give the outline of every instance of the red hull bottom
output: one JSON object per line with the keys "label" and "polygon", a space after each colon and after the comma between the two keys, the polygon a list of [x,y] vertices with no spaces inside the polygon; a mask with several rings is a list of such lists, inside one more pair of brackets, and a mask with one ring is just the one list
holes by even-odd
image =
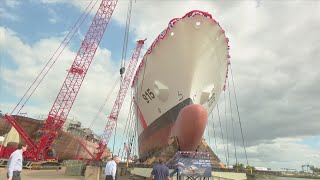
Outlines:
{"label": "red hull bottom", "polygon": [[200,105],[198,104],[193,104],[188,106],[187,106],[182,109],[179,114],[175,124],[171,131],[171,136],[176,136],[178,139],[179,145],[179,149],[182,151],[195,151],[199,144],[206,127],[207,121],[207,110]]}
{"label": "red hull bottom", "polygon": [[180,109],[179,114],[174,117],[170,112],[168,116],[162,117],[158,119],[146,129],[144,131],[139,138],[139,153],[141,157],[156,149],[158,149],[168,145],[168,142],[171,137],[177,137],[179,144],[179,151],[195,151],[200,143],[203,134],[206,127],[207,121],[207,110],[199,104],[190,104]]}

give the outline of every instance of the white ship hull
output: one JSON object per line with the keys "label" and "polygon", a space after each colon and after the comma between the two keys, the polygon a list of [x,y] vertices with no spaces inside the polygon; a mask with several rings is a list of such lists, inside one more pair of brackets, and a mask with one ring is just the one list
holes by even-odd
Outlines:
{"label": "white ship hull", "polygon": [[[139,120],[139,153],[141,155],[166,144],[171,136],[177,136],[179,140],[181,150],[192,150],[200,140],[206,124],[208,112],[213,110],[224,87],[227,72],[228,60],[228,40],[220,26],[216,21],[211,18],[211,15],[200,11],[193,11],[188,13],[182,18],[173,19],[169,24],[168,28],[163,31],[154,42],[145,55],[136,74],[134,84],[136,89],[135,98]],[[193,128],[195,132],[191,132]]]}

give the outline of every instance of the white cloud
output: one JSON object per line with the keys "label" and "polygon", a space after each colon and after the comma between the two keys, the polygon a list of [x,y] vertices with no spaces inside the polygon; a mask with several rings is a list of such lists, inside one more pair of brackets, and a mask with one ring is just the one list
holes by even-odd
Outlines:
{"label": "white cloud", "polygon": [[18,0],[5,0],[4,3],[5,1],[5,5],[11,8],[18,7],[16,6],[20,5],[21,2]]}
{"label": "white cloud", "polygon": [[5,0],[2,2],[0,2],[0,19],[6,19],[12,21],[18,21],[19,19],[19,17],[13,13],[16,7],[20,5],[21,3],[20,1],[16,0]]}
{"label": "white cloud", "polygon": [[53,18],[50,18],[49,21],[50,23],[55,24],[57,23],[57,19]]}
{"label": "white cloud", "polygon": [[[320,166],[320,162],[318,161],[320,157],[320,151],[304,144],[302,144],[303,140],[302,138],[278,138],[266,143],[259,143],[259,144],[247,147],[246,150],[248,158],[249,165],[259,167],[265,167],[272,168],[272,170],[280,170],[284,168],[296,169],[299,172],[302,164],[309,164],[318,167]],[[246,167],[246,159],[244,150],[243,146],[234,146],[232,138],[229,139],[228,147],[227,149],[227,144],[223,145],[221,137],[216,137],[217,145],[217,149],[215,146],[215,140],[212,136],[209,143],[209,139],[206,135],[205,137],[211,147],[214,147],[214,150],[223,162],[227,162],[225,157],[229,158],[229,165],[233,165],[236,163],[236,159],[241,163],[243,163]],[[235,156],[235,152],[237,156]]]}
{"label": "white cloud", "polygon": [[49,22],[53,24],[56,24],[57,23],[59,18],[58,18],[57,14],[52,8],[48,8],[49,15],[52,17],[49,18]]}
{"label": "white cloud", "polygon": [[[24,43],[12,30],[1,27],[0,30],[1,37],[0,45],[1,49],[4,49],[3,53],[8,54],[14,61],[14,63],[18,65],[18,69],[4,69],[0,72],[2,77],[8,84],[6,88],[18,97],[21,97],[38,74],[58,46],[62,38],[60,37],[54,37],[47,39],[42,39],[32,45]],[[78,97],[71,113],[75,116],[81,117],[79,120],[86,122],[92,120],[93,116],[99,108],[102,103],[105,96],[118,75],[117,64],[113,64],[111,60],[111,54],[110,50],[98,48],[94,59],[90,68],[87,76],[78,95]],[[71,63],[76,55],[76,53],[67,48],[61,55],[59,61],[56,62],[52,69],[34,94],[31,100],[34,102],[41,103],[40,107],[35,107],[31,105],[25,107],[23,111],[36,114],[48,113],[58,93],[63,81],[67,74],[67,70],[71,65]],[[109,106],[105,109],[105,113],[109,112],[112,101],[109,101]],[[101,121],[99,129],[101,129],[101,123],[104,124],[106,123]],[[116,91],[112,94],[115,96]],[[42,100],[46,98],[46,102]]]}
{"label": "white cloud", "polygon": [[308,146],[301,143],[302,139],[296,138],[280,138],[272,140],[272,142],[267,144],[263,143],[257,146],[249,147],[248,149],[249,153],[249,157],[256,158],[261,162],[255,161],[251,163],[257,163],[257,166],[262,166],[268,163],[270,168],[276,166],[279,170],[282,168],[295,168],[299,171],[302,164],[311,164],[319,168],[320,164],[318,160],[320,158],[320,154],[317,149],[313,149]]}
{"label": "white cloud", "polygon": [[[17,66],[18,69],[3,69],[0,74],[8,85],[4,88],[14,94],[20,99],[26,91],[60,43],[64,37],[53,37],[46,39],[42,39],[31,45],[22,41],[15,32],[7,28],[0,27],[0,48],[5,51],[0,52],[9,55]],[[97,112],[107,96],[115,82],[119,77],[119,70],[120,64],[114,64],[111,58],[111,53],[108,49],[98,48],[90,68],[82,85],[76,100],[68,117],[74,117],[82,122],[83,127],[90,127]],[[47,76],[35,92],[21,112],[31,117],[39,117],[39,115],[46,115],[49,111],[56,97],[67,74],[67,70],[71,65],[76,53],[66,48]],[[119,90],[120,83],[118,83],[114,89],[105,107],[102,111],[99,117],[93,124],[92,128],[95,133],[101,134],[103,131]],[[119,117],[118,131],[117,136],[122,138],[122,134],[127,118],[132,97],[129,89],[121,110]],[[11,112],[16,104],[5,104],[1,103],[0,106],[3,113]],[[118,141],[117,149],[121,146],[123,142]],[[109,144],[113,144],[113,139],[110,139]]]}

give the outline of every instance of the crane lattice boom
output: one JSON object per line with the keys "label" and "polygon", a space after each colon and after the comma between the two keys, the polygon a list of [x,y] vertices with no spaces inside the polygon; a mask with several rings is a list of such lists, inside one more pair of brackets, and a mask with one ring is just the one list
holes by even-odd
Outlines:
{"label": "crane lattice boom", "polygon": [[[83,81],[85,77],[98,47],[109,22],[111,18],[113,12],[117,4],[118,0],[102,0],[102,1],[98,9],[90,26],[78,52],[64,82],[56,99],[49,113],[47,118],[46,123],[41,129],[42,136],[40,140],[40,144],[37,146],[32,141],[26,132],[18,125],[14,126],[22,137],[28,144],[28,145],[32,147],[28,150],[28,154],[32,156],[30,159],[48,159],[52,158],[48,153],[49,149],[62,127],[64,123],[67,118],[70,111],[79,91]],[[14,121],[12,120],[10,121],[11,116],[6,116],[10,123]]]}
{"label": "crane lattice boom", "polygon": [[137,65],[141,50],[145,40],[139,40],[138,42],[137,40],[137,45],[133,53],[131,60],[124,78],[123,79],[120,86],[120,90],[119,91],[115,102],[111,112],[108,118],[107,124],[104,131],[102,138],[99,144],[98,151],[96,158],[96,160],[100,160],[101,157],[103,153],[105,147],[108,143],[110,138],[119,114],[122,105],[124,101],[125,96],[127,92],[133,77],[136,66]]}
{"label": "crane lattice boom", "polygon": [[47,150],[51,145],[58,133],[62,127],[69,113],[78,93],[82,83],[86,75],[93,58],[102,38],[106,28],[110,20],[117,3],[117,0],[103,0],[90,26],[79,50],[69,71],[67,76],[57,97],[49,113],[45,126],[41,130],[46,134],[41,138],[37,154],[37,156],[41,153],[42,149]]}

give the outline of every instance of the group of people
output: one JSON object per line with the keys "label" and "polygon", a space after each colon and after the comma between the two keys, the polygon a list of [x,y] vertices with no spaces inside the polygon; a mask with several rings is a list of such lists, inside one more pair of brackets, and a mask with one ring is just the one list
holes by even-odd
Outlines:
{"label": "group of people", "polygon": [[[159,163],[160,164],[155,165],[152,170],[151,173],[149,180],[170,180],[170,176],[169,169],[168,167],[164,165],[163,161],[160,158]],[[106,165],[105,169],[105,173],[106,177],[105,180],[116,180],[117,169],[117,165],[120,161],[118,157],[116,156],[114,156],[112,161],[109,161]]]}
{"label": "group of people", "polygon": [[[153,167],[149,180],[170,180],[170,176],[169,169],[168,167],[164,165],[163,161],[160,159],[158,164],[154,166]],[[105,176],[106,174],[105,180],[116,180],[117,170],[117,165],[120,161],[118,157],[119,156],[114,156],[112,161],[110,161],[106,164],[105,171]]]}
{"label": "group of people", "polygon": [[[19,144],[17,150],[12,153],[8,161],[8,166],[7,164],[8,169],[7,176],[8,180],[21,180],[21,173],[23,165],[23,154],[27,149],[27,145],[21,144]],[[168,167],[164,165],[162,160],[159,160],[159,164],[155,165],[153,168],[149,179],[152,180],[152,179],[157,180],[170,180],[169,168]],[[117,165],[120,161],[119,157],[117,156],[113,156],[113,160],[108,162],[105,167],[105,180],[116,180],[117,174]]]}

